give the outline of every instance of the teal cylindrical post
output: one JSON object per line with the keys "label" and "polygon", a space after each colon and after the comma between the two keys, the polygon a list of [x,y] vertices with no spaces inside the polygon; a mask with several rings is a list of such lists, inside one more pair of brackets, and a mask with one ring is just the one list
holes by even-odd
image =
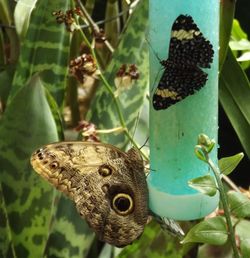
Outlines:
{"label": "teal cylindrical post", "polygon": [[[149,196],[149,206],[154,213],[178,220],[190,220],[203,217],[214,210],[218,204],[219,196],[210,197],[200,193],[188,186],[188,180],[207,174],[209,167],[195,156],[194,150],[199,134],[203,133],[216,140],[218,127],[218,55],[219,21],[219,0],[149,0],[149,38],[151,51],[150,56],[150,79],[151,83],[150,106],[150,164],[151,172],[148,178]],[[175,57],[182,45],[176,47],[174,42],[171,50],[169,52],[171,35],[181,41],[189,40],[202,36],[211,43],[214,53],[210,69],[200,61],[196,66],[192,60],[195,56],[192,49],[201,46],[196,42],[190,42],[191,49],[186,49],[183,55],[179,53],[180,60],[175,61]],[[186,86],[193,87],[201,81],[205,81],[203,85],[191,95],[180,100],[185,93],[183,89],[179,92],[172,88],[165,89],[166,85],[177,84],[184,78],[188,82]],[[198,29],[194,26],[183,26],[185,19],[176,22],[175,31],[171,34],[172,25],[180,15],[192,18]],[[213,159],[217,160],[217,149],[211,153]],[[158,57],[162,60],[171,59],[163,64],[164,68],[159,62]],[[175,101],[169,106],[164,101],[171,104],[171,99]],[[188,61],[183,61],[184,56]],[[207,80],[203,77],[206,73]],[[167,74],[163,76],[165,69]],[[186,84],[181,81],[181,85]],[[185,65],[181,66],[182,61]]]}

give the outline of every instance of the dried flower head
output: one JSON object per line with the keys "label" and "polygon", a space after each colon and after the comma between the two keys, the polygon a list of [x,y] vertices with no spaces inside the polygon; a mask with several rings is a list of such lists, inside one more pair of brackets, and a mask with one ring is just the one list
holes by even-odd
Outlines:
{"label": "dried flower head", "polygon": [[117,90],[115,93],[116,98],[120,93],[122,91],[128,89],[130,89],[134,83],[134,81],[138,79],[139,77],[139,73],[137,68],[135,64],[132,64],[128,66],[128,69],[126,64],[123,64],[119,69],[116,75],[115,80],[115,84],[117,88]]}
{"label": "dried flower head", "polygon": [[92,56],[93,55],[88,54],[84,54],[80,56],[70,61],[69,67],[70,71],[70,72],[79,82],[83,84],[88,76],[95,77],[98,73],[97,67],[95,61]]}
{"label": "dried flower head", "polygon": [[132,80],[136,80],[139,79],[139,73],[137,68],[135,64],[131,64],[129,67],[128,73],[131,77]]}
{"label": "dried flower head", "polygon": [[74,128],[78,131],[80,131],[82,132],[83,140],[86,141],[96,142],[100,142],[100,140],[97,133],[95,124],[91,123],[87,121],[83,120],[84,121],[79,122],[79,124],[77,128]]}
{"label": "dried flower head", "polygon": [[93,34],[95,41],[96,46],[97,48],[101,48],[106,40],[105,33],[103,29],[101,28],[97,31],[98,30],[94,30]]}
{"label": "dried flower head", "polygon": [[74,14],[81,16],[82,14],[82,13],[79,7],[76,8],[65,11],[67,12],[65,13],[60,10],[59,11],[55,11],[51,14],[54,16],[56,16],[56,20],[58,24],[64,23],[67,30],[71,32],[72,32],[77,29],[79,29],[79,27],[76,23],[75,19],[74,18]]}

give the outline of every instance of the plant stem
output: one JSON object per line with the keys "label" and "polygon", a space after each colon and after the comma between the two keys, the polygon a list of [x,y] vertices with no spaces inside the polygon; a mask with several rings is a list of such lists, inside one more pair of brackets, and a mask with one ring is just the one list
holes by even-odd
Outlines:
{"label": "plant stem", "polygon": [[229,207],[227,197],[222,181],[221,182],[220,172],[213,162],[209,157],[207,153],[205,153],[207,161],[207,162],[211,168],[215,176],[220,194],[221,200],[223,207],[226,220],[228,227],[228,232],[231,243],[235,258],[240,258],[240,257],[236,243],[235,239],[235,235],[231,220],[230,215]]}

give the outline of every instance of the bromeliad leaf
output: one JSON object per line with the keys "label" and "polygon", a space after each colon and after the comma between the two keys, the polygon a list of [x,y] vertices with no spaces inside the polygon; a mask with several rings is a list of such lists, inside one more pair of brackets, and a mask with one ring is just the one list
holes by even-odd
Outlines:
{"label": "bromeliad leaf", "polygon": [[6,209],[6,207],[3,195],[1,183],[0,185],[0,215],[1,219],[0,228],[0,249],[1,257],[16,257],[15,251],[13,247],[13,243],[11,237],[11,231],[10,226],[8,222],[8,215]]}
{"label": "bromeliad leaf", "polygon": [[196,225],[188,232],[186,236],[182,242],[184,244],[193,242],[204,243],[212,244],[217,245],[221,245],[225,244],[228,238],[227,226],[223,218],[219,216],[217,217],[211,218],[204,221]]}
{"label": "bromeliad leaf", "polygon": [[[222,70],[220,74],[220,86],[219,84],[220,92],[220,102],[237,134],[240,141],[247,155],[250,156],[250,146],[249,144],[250,136],[249,132],[250,128],[250,105],[249,98],[250,100],[249,82],[246,75],[238,63],[233,55],[231,50],[229,50]],[[233,73],[229,71],[235,71]],[[240,90],[238,89],[240,84]]]}
{"label": "bromeliad leaf", "polygon": [[[4,200],[2,209],[5,211],[4,219],[6,217],[5,233],[1,228],[1,241],[4,234],[9,238],[9,246],[15,257],[42,257],[45,248],[51,221],[51,211],[54,201],[53,189],[34,174],[29,164],[30,156],[34,149],[48,142],[58,141],[55,123],[45,96],[43,86],[38,76],[34,76],[26,86],[25,84],[8,106],[1,120],[0,129],[0,160],[1,168],[0,179],[2,190],[3,200]],[[5,251],[1,249],[0,252],[2,255]],[[8,252],[6,257],[12,257]],[[0,218],[1,222],[1,227],[3,226],[3,222]],[[0,244],[0,248],[4,247]],[[1,213],[0,217],[3,217]]]}
{"label": "bromeliad leaf", "polygon": [[220,159],[218,163],[220,170],[221,173],[225,175],[229,175],[237,166],[244,156],[244,154],[243,153],[239,153],[233,156],[227,157]]}
{"label": "bromeliad leaf", "polygon": [[248,197],[241,193],[233,191],[230,191],[226,194],[228,194],[228,198],[231,210],[231,212],[240,218],[250,217],[250,200]]}
{"label": "bromeliad leaf", "polygon": [[220,36],[219,40],[220,44],[219,58],[220,72],[224,62],[228,49],[228,44],[231,37],[232,25],[234,15],[235,11],[235,1],[228,0],[224,0],[221,4],[220,13],[220,27],[219,32],[220,30],[219,36]]}
{"label": "bromeliad leaf", "polygon": [[206,175],[201,177],[195,178],[193,179],[188,181],[188,185],[193,188],[204,194],[211,196],[213,196],[216,194],[217,190],[217,188],[214,177],[210,175]]}
{"label": "bromeliad leaf", "polygon": [[71,201],[60,194],[60,199],[58,201],[53,223],[51,223],[50,234],[47,241],[47,247],[44,253],[44,257],[48,257],[73,258],[86,257],[91,247],[91,244],[94,238],[93,232],[88,226],[85,220],[82,219]]}

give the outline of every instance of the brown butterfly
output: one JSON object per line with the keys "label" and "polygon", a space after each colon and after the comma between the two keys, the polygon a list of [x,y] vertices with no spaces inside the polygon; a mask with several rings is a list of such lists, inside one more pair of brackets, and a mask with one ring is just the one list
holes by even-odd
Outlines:
{"label": "brown butterfly", "polygon": [[57,188],[59,190],[63,192],[75,202],[77,210],[95,232],[99,239],[113,245],[120,247],[130,244],[142,234],[149,217],[148,200],[148,191],[144,169],[143,160],[138,150],[134,148],[130,149],[128,152],[124,152],[112,145],[100,143],[74,141],[70,142],[60,142],[47,145],[41,148],[32,154],[31,163],[35,171]]}

